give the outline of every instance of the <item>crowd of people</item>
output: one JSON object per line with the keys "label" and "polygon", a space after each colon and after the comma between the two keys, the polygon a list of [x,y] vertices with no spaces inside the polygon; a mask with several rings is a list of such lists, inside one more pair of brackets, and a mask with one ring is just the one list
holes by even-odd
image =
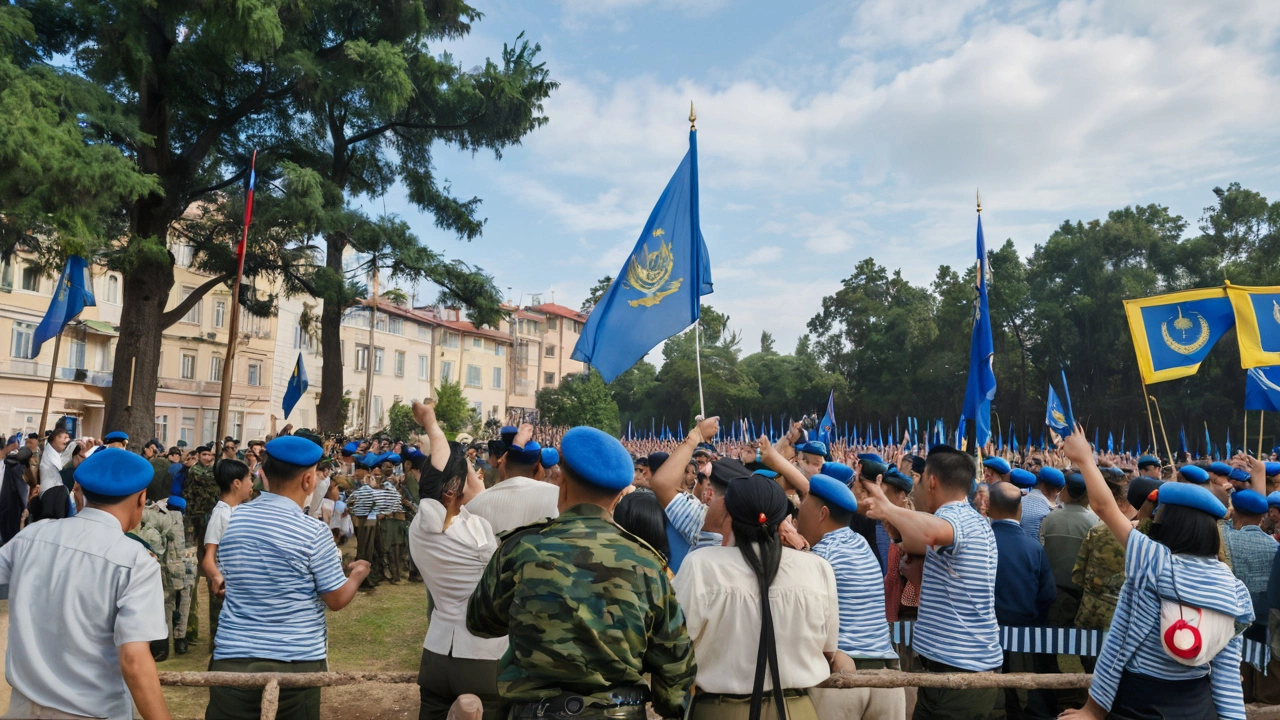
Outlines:
{"label": "crowd of people", "polygon": [[[147,442],[135,453],[125,433],[73,440],[61,425],[44,436],[10,437],[0,495],[0,587],[9,599],[9,717],[168,718],[156,663],[191,650],[205,615],[213,671],[298,673],[327,670],[327,615],[385,583],[422,582],[428,623],[419,669],[420,717],[444,720],[455,706],[481,707],[484,718],[646,718],[646,707],[664,717],[721,718],[989,718],[1244,718],[1246,702],[1280,703],[1280,669],[1274,660],[1257,667],[1243,658],[1244,640],[1267,644],[1280,620],[1280,464],[1241,454],[1224,463],[1097,453],[1078,427],[1052,450],[974,455],[952,447],[866,446],[820,442],[797,423],[777,440],[724,441],[717,418],[701,420],[681,440],[620,440],[593,428],[507,427],[487,442],[445,435],[430,403],[413,403],[414,418],[425,431],[416,443],[328,438],[291,428],[242,448],[236,439],[192,449]],[[1095,675],[1087,692],[953,688],[819,688],[832,674],[903,670],[928,673],[1060,672],[1063,653],[1005,647],[1001,628],[1061,628],[1108,631],[1099,651],[1078,660]],[[214,686],[209,691],[207,718],[258,718],[262,690]],[[320,688],[282,688],[277,718],[319,718]],[[208,585],[207,616],[197,606],[199,578]],[[354,541],[354,559],[345,562],[341,546]]]}

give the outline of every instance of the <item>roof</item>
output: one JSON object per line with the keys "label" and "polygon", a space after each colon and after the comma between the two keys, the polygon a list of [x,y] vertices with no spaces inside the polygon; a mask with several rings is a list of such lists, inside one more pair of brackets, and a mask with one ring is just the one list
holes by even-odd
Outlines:
{"label": "roof", "polygon": [[516,309],[512,316],[519,319],[525,319],[529,320],[542,321],[547,318],[544,314],[533,312],[527,309]]}
{"label": "roof", "polygon": [[96,320],[90,320],[86,319],[81,321],[86,327],[98,333],[113,336],[118,335],[116,328],[111,324],[107,322]]}
{"label": "roof", "polygon": [[583,322],[587,321],[587,315],[564,306],[553,303],[545,303],[537,306],[531,306],[530,310],[548,315],[553,315],[567,318]]}
{"label": "roof", "polygon": [[478,336],[509,344],[513,341],[510,335],[488,328],[477,328],[473,323],[465,321],[449,321],[436,319],[432,321],[439,325],[459,332],[465,335]]}

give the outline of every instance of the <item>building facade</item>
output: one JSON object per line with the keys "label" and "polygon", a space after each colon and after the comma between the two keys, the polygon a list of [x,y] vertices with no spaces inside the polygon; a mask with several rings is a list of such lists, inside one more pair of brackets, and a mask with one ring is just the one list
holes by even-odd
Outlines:
{"label": "building facade", "polygon": [[586,368],[585,364],[570,357],[586,322],[587,316],[580,312],[564,306],[552,303],[545,303],[526,308],[532,312],[546,317],[542,330],[542,363],[537,389],[558,386],[566,375],[583,373]]}

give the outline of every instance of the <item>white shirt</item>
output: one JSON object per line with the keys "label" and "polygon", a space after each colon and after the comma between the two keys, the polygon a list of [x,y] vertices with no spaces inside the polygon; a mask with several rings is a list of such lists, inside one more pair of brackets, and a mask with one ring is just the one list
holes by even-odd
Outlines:
{"label": "white shirt", "polygon": [[469,634],[466,624],[468,602],[490,558],[499,545],[488,521],[463,507],[447,529],[443,528],[446,510],[442,504],[432,499],[424,499],[409,529],[408,543],[411,555],[423,578],[434,605],[423,647],[434,653],[467,659],[500,660],[508,646],[507,638],[482,639]]}
{"label": "white shirt", "polygon": [[331,483],[330,477],[317,478],[317,484],[312,493],[308,498],[305,507],[305,513],[314,517],[321,518],[320,508],[323,500]]}
{"label": "white shirt", "polygon": [[212,510],[206,528],[203,544],[220,544],[221,539],[226,530],[231,517],[232,509],[226,502],[219,500]]}
{"label": "white shirt", "polygon": [[69,443],[61,454],[47,442],[46,443],[40,457],[39,469],[40,487],[41,496],[50,488],[63,485],[61,470],[70,457],[73,446]]}
{"label": "white shirt", "polygon": [[[696,684],[700,689],[711,693],[746,694],[752,693],[761,624],[761,605],[758,581],[737,547],[709,547],[688,555],[673,583],[677,598],[685,614],[687,631],[693,642],[697,664]],[[810,688],[829,678],[830,672],[824,653],[838,650],[839,612],[835,577],[830,565],[819,556],[784,547],[779,570],[769,590],[781,683],[785,689]],[[766,671],[764,689],[773,688],[771,674]]]}
{"label": "white shirt", "polygon": [[127,643],[164,639],[168,634],[159,564],[139,542],[125,536],[117,519],[102,510],[88,507],[72,518],[39,522],[27,527],[0,549],[0,595],[9,600],[9,628],[5,677],[14,690],[11,702],[15,708],[29,702],[79,716],[127,720],[134,716],[131,696],[119,667],[118,647]]}
{"label": "white shirt", "polygon": [[489,521],[495,535],[499,536],[512,530],[532,524],[540,520],[558,517],[559,486],[525,477],[512,477],[498,483],[481,493],[466,505],[470,512]]}

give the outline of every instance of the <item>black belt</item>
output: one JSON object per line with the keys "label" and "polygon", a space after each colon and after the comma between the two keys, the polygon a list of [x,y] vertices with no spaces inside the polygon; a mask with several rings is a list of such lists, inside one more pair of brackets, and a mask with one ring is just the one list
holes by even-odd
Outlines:
{"label": "black belt", "polygon": [[[598,716],[603,711],[628,708],[636,708],[640,711],[635,717],[644,718],[644,707],[651,697],[647,687],[639,686],[612,688],[606,692],[590,696],[585,696],[573,693],[565,693],[535,702],[519,703],[512,708],[512,718],[525,719],[541,718],[546,720]],[[615,717],[630,718],[631,714],[619,713]],[[605,717],[614,717],[614,714],[606,714]],[[603,701],[598,695],[605,695]]]}
{"label": "black belt", "polygon": [[918,656],[922,666],[926,671],[940,673],[959,673],[990,672],[999,673],[1001,668],[997,667],[990,670],[982,671],[977,671],[961,668],[936,661],[931,660],[923,655]]}
{"label": "black belt", "polygon": [[[752,698],[752,694],[744,694],[712,693],[700,691],[694,695],[694,701],[717,702],[727,701],[732,702],[749,702]],[[783,689],[783,698],[793,698],[807,696],[810,692],[805,688],[798,689]],[[773,695],[772,690],[766,690],[761,697],[767,702],[772,701]]]}

